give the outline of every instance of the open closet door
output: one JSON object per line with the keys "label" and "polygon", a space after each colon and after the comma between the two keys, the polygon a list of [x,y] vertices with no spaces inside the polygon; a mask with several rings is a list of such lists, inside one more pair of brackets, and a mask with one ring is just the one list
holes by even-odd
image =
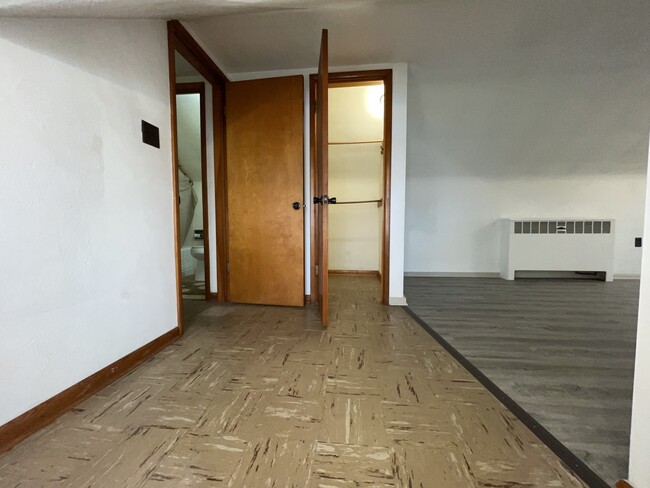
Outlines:
{"label": "open closet door", "polygon": [[231,82],[226,85],[227,201],[228,221],[228,297],[231,302],[273,305],[304,306],[304,212],[303,208],[304,176],[303,160],[304,80],[302,76]]}
{"label": "open closet door", "polygon": [[323,29],[322,34],[316,93],[316,148],[317,194],[314,198],[314,204],[319,205],[317,228],[318,244],[317,242],[318,295],[319,309],[323,326],[327,327],[329,322],[328,305],[328,31]]}

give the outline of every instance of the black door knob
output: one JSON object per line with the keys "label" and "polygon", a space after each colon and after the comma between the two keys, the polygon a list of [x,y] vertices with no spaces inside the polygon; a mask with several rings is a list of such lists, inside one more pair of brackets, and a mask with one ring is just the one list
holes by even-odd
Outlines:
{"label": "black door knob", "polygon": [[297,201],[292,203],[292,206],[294,210],[299,210],[301,206],[299,202],[298,203]]}
{"label": "black door knob", "polygon": [[330,203],[336,203],[336,198],[330,198],[326,195],[322,195],[321,197],[313,197],[313,203],[315,204],[319,204],[326,205]]}
{"label": "black door knob", "polygon": [[328,203],[331,204],[336,204],[337,202],[337,201],[336,197],[331,197],[330,199],[329,197]]}

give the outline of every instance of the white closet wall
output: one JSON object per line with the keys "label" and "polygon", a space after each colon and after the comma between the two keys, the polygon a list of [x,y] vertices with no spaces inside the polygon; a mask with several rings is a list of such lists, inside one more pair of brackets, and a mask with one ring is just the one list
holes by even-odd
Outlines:
{"label": "white closet wall", "polygon": [[[366,143],[370,141],[383,141],[383,124],[381,104],[381,86],[331,87],[329,93],[329,195],[336,197],[339,202],[382,199],[383,169],[382,142]],[[383,208],[371,203],[351,205],[329,205],[329,267],[333,270],[365,270],[376,271],[380,269],[381,241]],[[342,142],[364,142],[364,144],[333,144]]]}

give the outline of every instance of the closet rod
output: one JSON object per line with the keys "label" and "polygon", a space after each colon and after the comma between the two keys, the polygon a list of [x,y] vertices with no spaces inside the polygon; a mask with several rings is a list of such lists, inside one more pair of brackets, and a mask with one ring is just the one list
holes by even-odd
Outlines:
{"label": "closet rod", "polygon": [[[337,205],[356,204],[374,203],[376,203],[379,208],[382,204],[382,199],[377,199],[379,200],[369,200],[355,201],[351,201],[343,202],[337,201],[333,204]],[[330,199],[330,203],[332,203],[331,201]]]}
{"label": "closet rod", "polygon": [[332,145],[346,145],[363,144],[367,144],[382,143],[385,141],[381,140],[371,140],[367,141],[361,141],[341,142],[330,142],[327,144]]}

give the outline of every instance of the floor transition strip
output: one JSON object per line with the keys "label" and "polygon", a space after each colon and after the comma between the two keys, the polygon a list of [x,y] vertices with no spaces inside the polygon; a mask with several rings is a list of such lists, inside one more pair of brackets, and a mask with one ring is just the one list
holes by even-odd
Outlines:
{"label": "floor transition strip", "polygon": [[487,389],[527,427],[580,478],[592,488],[611,488],[601,477],[579,458],[516,402],[504,392],[427,323],[406,305],[403,309],[430,335]]}

